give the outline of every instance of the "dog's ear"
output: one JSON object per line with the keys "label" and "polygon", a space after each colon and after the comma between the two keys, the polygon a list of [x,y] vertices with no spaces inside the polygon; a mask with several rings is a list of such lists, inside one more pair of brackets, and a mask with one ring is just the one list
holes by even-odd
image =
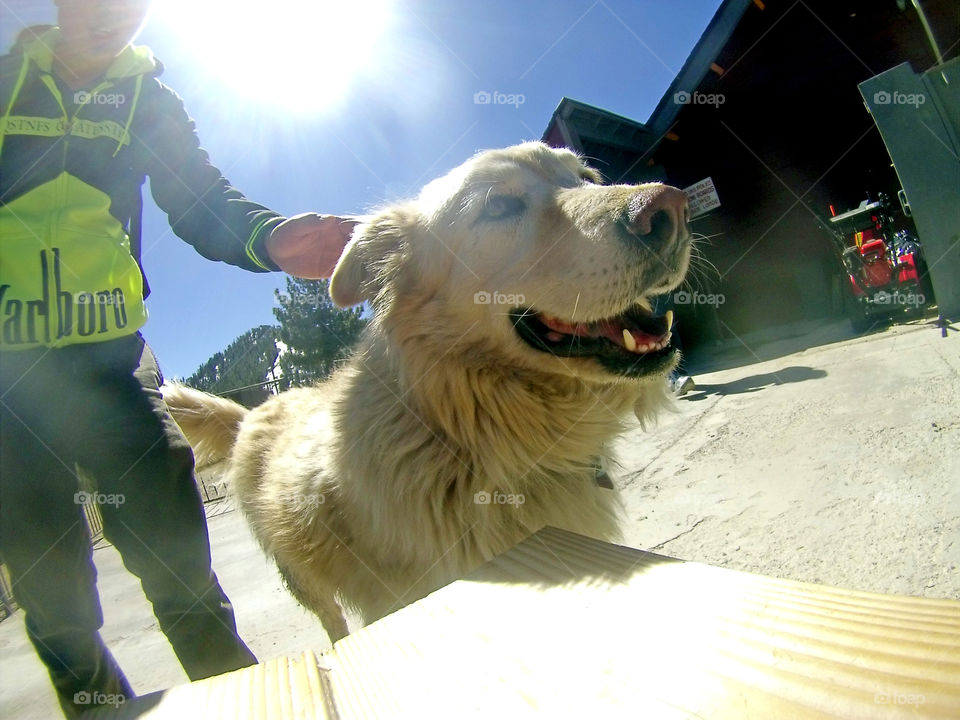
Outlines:
{"label": "dog's ear", "polygon": [[336,265],[330,281],[329,288],[330,295],[333,301],[338,307],[345,308],[362,303],[365,299],[362,293],[363,287],[367,279],[367,273],[363,256],[362,235],[358,228],[344,249]]}
{"label": "dog's ear", "polygon": [[388,278],[391,268],[396,266],[396,259],[403,242],[404,214],[398,209],[374,217],[370,222],[357,227],[350,242],[345,247],[331,277],[329,292],[334,303],[340,307],[349,307],[374,299]]}

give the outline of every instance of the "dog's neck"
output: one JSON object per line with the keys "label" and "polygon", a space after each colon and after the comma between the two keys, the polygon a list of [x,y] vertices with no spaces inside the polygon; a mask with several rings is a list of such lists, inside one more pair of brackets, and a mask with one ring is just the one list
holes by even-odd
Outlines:
{"label": "dog's neck", "polygon": [[[642,388],[624,384],[611,385],[589,384],[575,377],[550,376],[523,369],[472,363],[468,353],[449,352],[446,357],[437,349],[410,345],[400,349],[402,364],[395,349],[374,341],[366,343],[355,359],[349,381],[362,389],[365,399],[377,395],[380,401],[351,405],[350,396],[362,394],[347,392],[343,412],[369,414],[363,426],[389,424],[417,452],[449,455],[458,474],[475,475],[483,481],[504,481],[517,489],[520,477],[535,482],[579,468],[580,474],[591,476],[593,459],[606,453],[604,446],[619,433]],[[383,417],[383,407],[391,407],[390,418]]]}

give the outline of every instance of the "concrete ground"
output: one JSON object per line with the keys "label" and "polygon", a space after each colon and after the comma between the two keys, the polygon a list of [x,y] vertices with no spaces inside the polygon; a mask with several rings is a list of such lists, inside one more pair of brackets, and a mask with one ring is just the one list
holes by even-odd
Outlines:
{"label": "concrete ground", "polygon": [[[622,464],[617,480],[628,509],[624,544],[690,560],[775,576],[876,592],[960,599],[960,331],[946,336],[921,321],[876,334],[784,354],[798,339],[757,346],[749,352],[772,359],[694,377],[699,387],[677,403],[678,413],[665,419],[654,432],[630,431],[617,442]],[[826,334],[846,331],[843,325],[821,329]]]}
{"label": "concrete ground", "polygon": [[[686,559],[777,576],[879,592],[960,598],[960,331],[945,337],[925,323],[917,322],[852,339],[843,325],[798,328],[797,337],[770,343],[761,336],[736,338],[710,356],[717,370],[695,374],[698,389],[678,401],[677,410],[648,433],[633,427],[616,443],[621,465],[610,470],[627,506],[623,543]],[[235,607],[240,633],[260,659],[330,646],[320,624],[295,604],[249,533],[240,514],[227,501],[216,506],[209,523],[215,569]],[[107,545],[94,552],[105,619],[103,635],[139,694],[161,689],[187,681],[133,577],[125,571],[115,550]],[[0,718],[53,719],[59,714],[46,674],[26,640],[21,612],[0,623]]]}

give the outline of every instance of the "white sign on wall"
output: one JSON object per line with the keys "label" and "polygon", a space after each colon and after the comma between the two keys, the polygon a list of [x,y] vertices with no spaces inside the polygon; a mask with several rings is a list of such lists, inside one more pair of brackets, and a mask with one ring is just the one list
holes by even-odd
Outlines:
{"label": "white sign on wall", "polygon": [[688,197],[689,201],[690,217],[693,218],[704,214],[713,209],[720,207],[721,204],[711,176],[684,189]]}

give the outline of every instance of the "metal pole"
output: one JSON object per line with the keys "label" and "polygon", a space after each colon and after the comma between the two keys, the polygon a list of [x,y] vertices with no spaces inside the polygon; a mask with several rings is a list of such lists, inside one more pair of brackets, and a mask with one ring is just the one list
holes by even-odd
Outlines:
{"label": "metal pole", "polygon": [[912,0],[912,3],[918,14],[922,25],[924,29],[933,51],[938,65],[942,65],[944,61],[938,45],[933,34],[932,29],[924,12],[920,5],[919,0]]}

